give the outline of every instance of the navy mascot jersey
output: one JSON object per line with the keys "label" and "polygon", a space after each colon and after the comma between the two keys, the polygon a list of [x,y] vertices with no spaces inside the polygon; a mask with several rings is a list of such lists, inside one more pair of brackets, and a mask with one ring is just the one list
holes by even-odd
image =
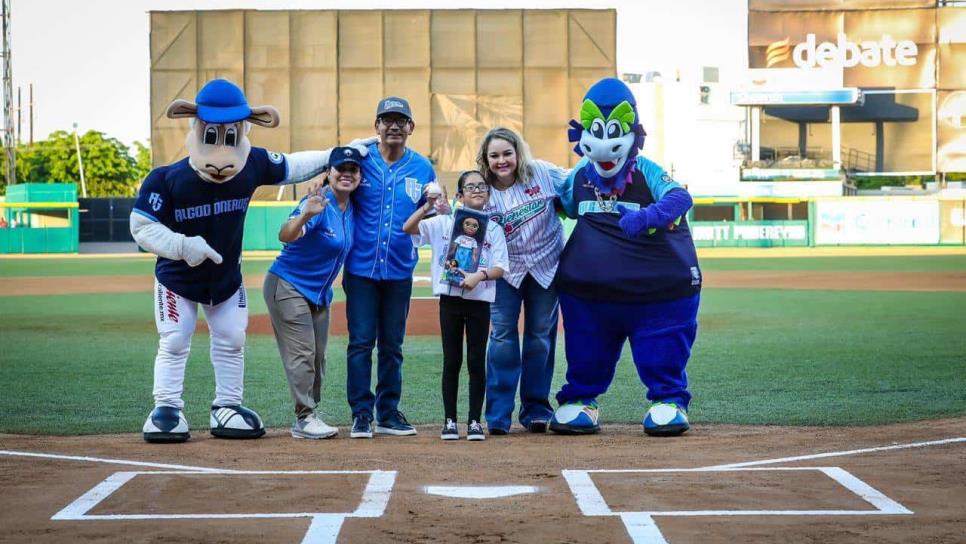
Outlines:
{"label": "navy mascot jersey", "polygon": [[[652,233],[629,238],[619,226],[620,214],[603,212],[594,189],[582,170],[577,172],[573,181],[573,199],[578,211],[577,223],[562,253],[557,275],[557,287],[561,292],[585,299],[613,302],[646,302],[675,299],[696,295],[700,290],[701,278],[695,249],[685,217],[670,231],[665,225]],[[632,183],[627,184],[624,193],[614,204],[623,204],[633,210],[642,209],[653,203],[654,199],[642,172],[635,168],[632,172]],[[609,204],[608,196],[601,196],[605,206]]]}
{"label": "navy mascot jersey", "polygon": [[286,179],[286,166],[284,156],[260,148],[252,147],[245,166],[235,177],[224,183],[218,184],[202,180],[189,164],[188,158],[153,170],[142,184],[135,206],[135,212],[161,223],[174,232],[183,234],[187,237],[200,236],[224,258],[221,265],[207,259],[197,267],[190,267],[184,260],[174,260],[158,257],[155,272],[158,282],[186,299],[205,304],[219,304],[236,292],[242,281],[240,261],[245,218],[251,197],[258,186],[277,184]]}

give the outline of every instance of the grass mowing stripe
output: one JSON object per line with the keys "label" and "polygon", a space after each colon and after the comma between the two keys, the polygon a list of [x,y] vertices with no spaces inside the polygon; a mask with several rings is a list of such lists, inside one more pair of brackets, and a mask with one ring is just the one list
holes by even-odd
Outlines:
{"label": "grass mowing stripe", "polygon": [[[945,255],[911,256],[897,255],[889,256],[800,257],[756,258],[717,258],[700,260],[702,268],[707,271],[856,271],[933,272],[966,271],[966,255]],[[153,275],[154,260],[150,258],[128,258],[77,259],[0,259],[0,277],[71,276],[115,275]],[[242,267],[244,274],[264,274],[274,261],[270,259],[249,260],[243,260]],[[429,275],[429,258],[421,258],[414,275]]]}
{"label": "grass mowing stripe", "polygon": [[[695,423],[815,424],[873,424],[966,414],[966,377],[962,356],[966,349],[966,339],[961,333],[961,308],[966,306],[966,293],[908,293],[709,289],[703,293],[699,333],[688,370],[694,396],[690,413]],[[0,297],[0,432],[66,434],[138,431],[151,407],[153,363],[157,345],[149,293],[123,296]],[[246,403],[258,411],[270,426],[289,426],[293,416],[289,392],[273,337],[251,334],[246,349]],[[437,423],[442,414],[439,386],[441,371],[441,343],[436,337],[407,337],[404,347],[406,360],[402,408],[415,423]],[[185,397],[188,419],[196,429],[206,427],[214,386],[206,335],[195,335],[187,370]],[[648,404],[626,348],[613,386],[601,399],[603,422],[638,422]],[[350,421],[345,399],[345,337],[334,337],[330,339],[322,410],[327,421],[344,426]],[[566,367],[561,340],[558,350],[553,393],[560,389]],[[253,313],[265,312],[260,291],[250,290]],[[465,417],[465,384],[461,393],[461,418]]]}

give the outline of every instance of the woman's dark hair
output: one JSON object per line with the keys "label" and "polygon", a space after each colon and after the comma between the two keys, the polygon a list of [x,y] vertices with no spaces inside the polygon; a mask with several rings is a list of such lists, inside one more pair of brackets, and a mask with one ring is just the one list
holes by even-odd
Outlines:
{"label": "woman's dark hair", "polygon": [[483,179],[485,183],[489,184],[484,176],[480,171],[476,170],[469,170],[465,171],[459,176],[457,186],[457,193],[463,193],[463,188],[465,179],[474,174],[479,176]]}

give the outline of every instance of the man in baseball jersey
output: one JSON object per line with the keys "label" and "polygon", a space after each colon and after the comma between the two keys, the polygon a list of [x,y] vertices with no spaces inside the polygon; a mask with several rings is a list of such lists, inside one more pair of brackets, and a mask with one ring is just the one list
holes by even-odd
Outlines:
{"label": "man in baseball jersey", "polygon": [[245,338],[248,314],[247,300],[241,274],[241,251],[245,217],[252,194],[261,185],[298,183],[321,173],[328,161],[328,151],[308,151],[290,154],[274,153],[251,145],[247,136],[252,124],[271,128],[279,125],[279,114],[273,106],[250,107],[241,89],[229,81],[217,79],[206,84],[198,93],[195,102],[177,99],[167,109],[168,118],[191,118],[191,129],[186,138],[187,158],[152,170],[143,183],[130,219],[132,236],[142,248],[158,256],[155,273],[155,318],[160,340],[154,368],[154,408],[143,427],[146,442],[183,442],[190,438],[188,424],[182,412],[184,372],[197,319],[197,306],[202,305],[211,334],[210,358],[215,371],[216,390],[211,409],[211,434],[225,438],[257,438],[265,432],[258,414],[242,405]]}
{"label": "man in baseball jersey", "polygon": [[[424,185],[436,180],[436,174],[427,159],[406,146],[407,139],[413,133],[415,126],[409,102],[402,98],[391,96],[378,102],[374,125],[380,141],[369,145],[367,155],[362,164],[362,181],[352,196],[355,213],[355,242],[346,260],[343,277],[349,338],[347,353],[347,398],[353,417],[352,438],[372,438],[374,415],[377,416],[375,433],[401,436],[417,434],[415,429],[398,409],[402,385],[402,347],[412,288],[412,277],[419,255],[402,227],[407,218],[425,202]],[[377,387],[374,396],[371,389],[372,351],[378,345]]]}

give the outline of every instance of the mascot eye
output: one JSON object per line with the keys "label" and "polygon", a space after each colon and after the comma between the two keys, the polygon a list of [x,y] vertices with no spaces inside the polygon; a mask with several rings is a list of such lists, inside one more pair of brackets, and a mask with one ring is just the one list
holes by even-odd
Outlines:
{"label": "mascot eye", "polygon": [[233,127],[226,129],[224,145],[229,146],[236,146],[236,129]]}
{"label": "mascot eye", "polygon": [[590,128],[590,132],[595,138],[600,139],[604,139],[604,125],[601,119],[595,119],[592,123]]}
{"label": "mascot eye", "polygon": [[204,144],[215,145],[217,142],[218,133],[216,128],[212,126],[205,127],[204,138]]}
{"label": "mascot eye", "polygon": [[617,138],[622,135],[622,128],[618,120],[613,120],[608,122],[606,126],[606,136],[608,139]]}

